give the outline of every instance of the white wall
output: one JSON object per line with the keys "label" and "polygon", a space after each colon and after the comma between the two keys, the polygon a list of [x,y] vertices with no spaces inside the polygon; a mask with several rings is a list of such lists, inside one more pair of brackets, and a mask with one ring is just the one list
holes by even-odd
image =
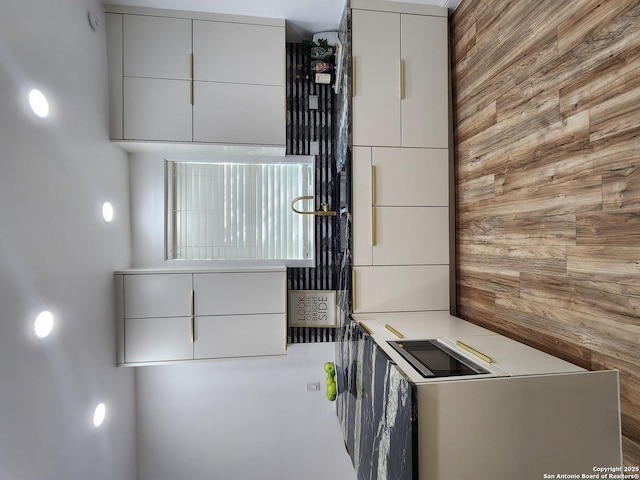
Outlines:
{"label": "white wall", "polygon": [[[103,10],[100,0],[3,0],[0,13],[0,478],[10,480],[53,479],[76,480],[132,480],[136,478],[134,371],[115,368],[115,337],[113,315],[113,270],[130,266],[130,242],[128,206],[128,173],[126,156],[107,140],[107,96],[104,22],[95,33],[87,21],[88,9]],[[52,113],[47,120],[38,119],[27,109],[26,94],[35,85],[48,95]],[[37,341],[33,333],[33,318],[42,309],[50,309],[56,316],[55,329],[49,338]],[[107,419],[100,429],[92,427],[93,407],[102,400],[108,406]],[[106,225],[100,217],[101,203],[109,199],[116,208],[116,220]]]}
{"label": "white wall", "polygon": [[[334,405],[326,399],[323,366],[325,361],[334,359],[335,347],[333,343],[289,345],[287,356],[147,367],[139,368],[137,375],[138,472],[140,480],[173,480],[179,478],[194,480],[287,480],[291,479],[320,480],[332,479],[355,480],[355,473],[345,449]],[[321,392],[306,392],[306,382],[320,381]]]}

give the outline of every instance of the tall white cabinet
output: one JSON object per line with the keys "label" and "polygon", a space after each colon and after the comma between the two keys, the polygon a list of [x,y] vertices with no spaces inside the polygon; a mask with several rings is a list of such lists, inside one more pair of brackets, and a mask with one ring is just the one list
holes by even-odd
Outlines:
{"label": "tall white cabinet", "polygon": [[145,365],[160,362],[254,356],[282,355],[286,353],[286,268],[280,267],[259,269],[196,270],[192,271],[176,270],[133,269],[115,273],[117,306],[118,344],[117,363],[121,365]]}
{"label": "tall white cabinet", "polygon": [[352,118],[353,266],[352,305],[354,313],[438,310],[450,310],[449,118],[448,113],[447,10],[438,7],[371,0],[352,0]]}
{"label": "tall white cabinet", "polygon": [[[358,0],[352,3],[353,133],[353,145],[364,145],[448,148],[448,28],[446,9],[435,7],[385,3]],[[385,11],[374,10],[377,6]]]}
{"label": "tall white cabinet", "polygon": [[285,145],[285,29],[283,20],[116,6],[106,6],[111,112],[110,136],[111,140],[226,144]]}

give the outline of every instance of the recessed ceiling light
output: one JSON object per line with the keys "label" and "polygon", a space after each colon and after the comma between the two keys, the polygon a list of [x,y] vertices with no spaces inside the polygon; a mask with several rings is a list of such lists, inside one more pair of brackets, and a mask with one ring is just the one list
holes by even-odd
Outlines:
{"label": "recessed ceiling light", "polygon": [[108,223],[112,221],[114,217],[114,210],[112,204],[109,202],[104,202],[102,206],[102,214],[104,221]]}
{"label": "recessed ceiling light", "polygon": [[104,403],[99,403],[96,407],[94,411],[93,419],[93,423],[95,427],[99,427],[104,422],[106,414],[106,408]]}
{"label": "recessed ceiling light", "polygon": [[42,311],[36,318],[34,326],[35,334],[40,338],[44,338],[48,336],[51,332],[53,328],[54,320],[53,314],[49,311]]}
{"label": "recessed ceiling light", "polygon": [[47,100],[45,96],[41,91],[36,89],[32,89],[29,93],[29,102],[30,106],[33,111],[38,117],[43,118],[47,117],[49,112],[49,105]]}

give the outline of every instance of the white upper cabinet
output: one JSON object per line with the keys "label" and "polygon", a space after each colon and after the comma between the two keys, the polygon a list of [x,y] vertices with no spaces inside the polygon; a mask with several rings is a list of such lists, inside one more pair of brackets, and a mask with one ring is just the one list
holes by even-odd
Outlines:
{"label": "white upper cabinet", "polygon": [[448,53],[447,17],[352,9],[353,145],[419,147],[448,148]]}
{"label": "white upper cabinet", "polygon": [[352,66],[353,84],[352,113],[353,145],[401,146],[400,65],[400,15],[395,13],[357,10],[352,10]]}
{"label": "white upper cabinet", "polygon": [[110,106],[110,135],[113,140],[217,144],[222,145],[247,145],[283,147],[285,142],[285,32],[283,20],[196,13],[129,7],[108,6],[107,25]]}
{"label": "white upper cabinet", "polygon": [[180,80],[132,77],[125,77],[123,83],[124,92],[123,113],[124,138],[135,140],[161,139],[167,141],[178,141],[187,142],[192,140],[192,107],[189,101],[190,97],[190,81]]}
{"label": "white upper cabinet", "polygon": [[193,20],[193,50],[195,67],[193,79],[206,81],[284,86],[284,65],[285,33],[283,28],[271,26]]}
{"label": "white upper cabinet", "polygon": [[402,113],[402,147],[425,147],[448,148],[448,120],[448,41],[447,22],[446,18],[427,16],[403,14],[401,18],[401,54],[404,84],[401,107]]}
{"label": "white upper cabinet", "polygon": [[180,18],[174,18],[133,15],[123,15],[124,77],[136,77],[190,80],[190,57],[192,52],[191,37],[191,20]]}
{"label": "white upper cabinet", "polygon": [[281,86],[194,81],[193,130],[193,140],[199,142],[210,142],[240,144],[246,143],[271,145],[285,143],[284,109],[285,105],[285,89]]}

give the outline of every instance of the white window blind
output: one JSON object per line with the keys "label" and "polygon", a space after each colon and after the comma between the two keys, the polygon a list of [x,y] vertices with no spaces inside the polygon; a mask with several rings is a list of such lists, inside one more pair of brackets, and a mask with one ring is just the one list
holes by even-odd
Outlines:
{"label": "white window blind", "polygon": [[[207,163],[167,161],[167,259],[176,260],[284,259],[299,260],[313,258],[314,216],[295,214],[290,207],[291,201],[296,197],[313,194],[313,163]],[[300,202],[305,208],[313,210],[313,201]]]}

